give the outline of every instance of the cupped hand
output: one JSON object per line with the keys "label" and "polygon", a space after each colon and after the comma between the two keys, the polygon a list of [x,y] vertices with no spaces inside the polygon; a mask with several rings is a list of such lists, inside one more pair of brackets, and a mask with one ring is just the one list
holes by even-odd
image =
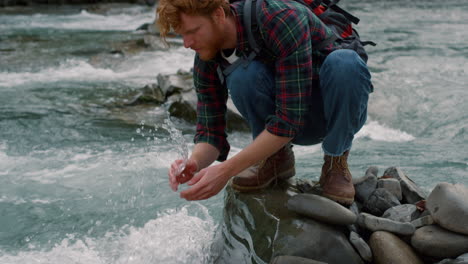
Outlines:
{"label": "cupped hand", "polygon": [[187,184],[193,186],[188,189],[181,192],[180,196],[187,200],[202,200],[207,199],[219,193],[224,187],[230,178],[230,177],[224,170],[220,164],[218,164],[204,169],[197,173]]}
{"label": "cupped hand", "polygon": [[196,161],[191,159],[188,159],[183,170],[180,169],[183,165],[184,161],[180,159],[178,160],[177,160],[172,163],[168,173],[170,186],[173,191],[177,191],[178,185],[181,184],[185,183],[191,179],[192,179],[195,173],[198,169],[198,166]]}

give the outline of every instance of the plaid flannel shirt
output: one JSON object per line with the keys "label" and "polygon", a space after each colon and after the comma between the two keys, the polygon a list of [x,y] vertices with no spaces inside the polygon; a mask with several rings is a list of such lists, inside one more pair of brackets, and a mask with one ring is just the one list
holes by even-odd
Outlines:
{"label": "plaid flannel shirt", "polygon": [[[326,55],[335,49],[334,43],[322,51],[314,50],[313,46],[330,37],[333,33],[327,26],[306,7],[301,4],[291,0],[277,0],[271,1],[265,0],[261,9],[256,11],[260,21],[259,29],[265,44],[271,52],[275,54],[276,58],[268,63],[275,75],[275,99],[276,109],[275,114],[268,117],[265,121],[265,128],[271,133],[279,136],[294,137],[302,128],[309,107],[312,89],[319,89],[319,73],[320,67]],[[221,152],[217,160],[222,161],[226,159],[230,148],[227,138],[226,129],[226,104],[228,97],[228,90],[219,80],[216,70],[220,62],[220,56],[210,61],[202,61],[196,54],[194,68],[194,83],[198,97],[196,134],[194,139],[195,143],[205,142],[214,146]],[[241,56],[246,56],[245,51],[248,46],[247,33],[243,24],[243,0],[231,4],[231,9],[236,21],[237,33],[237,40],[236,55]]]}

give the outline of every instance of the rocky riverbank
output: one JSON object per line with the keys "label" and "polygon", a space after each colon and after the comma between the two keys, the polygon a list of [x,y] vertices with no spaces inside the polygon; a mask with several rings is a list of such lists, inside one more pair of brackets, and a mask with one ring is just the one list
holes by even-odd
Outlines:
{"label": "rocky riverbank", "polygon": [[[320,186],[307,180],[291,180],[287,182],[280,182],[266,190],[254,193],[239,193],[228,187],[225,199],[223,237],[226,245],[216,263],[243,263],[251,261],[255,263],[311,263],[374,263],[379,264],[402,263],[428,263],[453,264],[468,263],[468,193],[466,186],[446,183],[439,183],[427,197],[400,169],[395,167],[389,168],[378,178],[376,167],[370,167],[364,176],[354,181],[357,193],[355,202],[348,209],[320,195]],[[252,256],[236,256],[235,247],[246,247],[252,252]]]}

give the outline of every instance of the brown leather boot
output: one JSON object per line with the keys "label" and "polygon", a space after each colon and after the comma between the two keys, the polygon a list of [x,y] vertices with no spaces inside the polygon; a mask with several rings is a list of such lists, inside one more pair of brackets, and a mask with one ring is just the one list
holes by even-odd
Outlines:
{"label": "brown leather boot", "polygon": [[234,177],[231,182],[231,185],[234,189],[242,192],[258,190],[266,187],[275,180],[279,179],[284,180],[293,177],[295,174],[295,158],[292,149],[292,145],[288,144],[273,155],[257,164],[243,171]]}
{"label": "brown leather boot", "polygon": [[324,162],[320,179],[320,183],[322,187],[322,195],[326,197],[344,205],[351,205],[354,200],[355,191],[354,186],[352,182],[352,176],[348,168],[347,159],[350,151],[346,151],[342,156],[334,157],[326,155],[324,157]]}

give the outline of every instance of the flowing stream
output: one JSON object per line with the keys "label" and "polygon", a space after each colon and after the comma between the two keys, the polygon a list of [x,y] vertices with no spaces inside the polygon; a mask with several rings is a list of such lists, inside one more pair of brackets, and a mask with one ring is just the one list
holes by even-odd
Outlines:
{"label": "flowing stream", "polygon": [[[119,43],[135,41],[143,37],[135,28],[154,19],[154,7],[116,5],[104,14],[95,14],[75,6],[0,8],[0,263],[61,263],[106,264],[119,263],[210,263],[222,222],[223,194],[198,202],[186,202],[170,189],[166,171],[173,160],[184,157],[192,147],[193,125],[180,120],[168,118],[166,107],[140,108],[119,106],[147,84],[156,83],[157,74],[192,68],[194,52],[174,44],[171,49],[136,52],[123,55],[114,51]],[[468,4],[466,0],[430,1],[368,1],[346,0],[340,4],[361,19],[358,29],[363,39],[376,41],[377,46],[368,48],[369,60],[375,91],[370,97],[368,122],[356,137],[350,157],[350,169],[355,177],[361,177],[369,166],[378,165],[381,174],[387,167],[398,166],[428,193],[440,181],[468,184],[468,91]],[[296,146],[297,176],[314,180],[319,178],[323,154],[319,145],[310,147]],[[235,132],[229,135],[233,155],[250,142],[248,133]]]}

